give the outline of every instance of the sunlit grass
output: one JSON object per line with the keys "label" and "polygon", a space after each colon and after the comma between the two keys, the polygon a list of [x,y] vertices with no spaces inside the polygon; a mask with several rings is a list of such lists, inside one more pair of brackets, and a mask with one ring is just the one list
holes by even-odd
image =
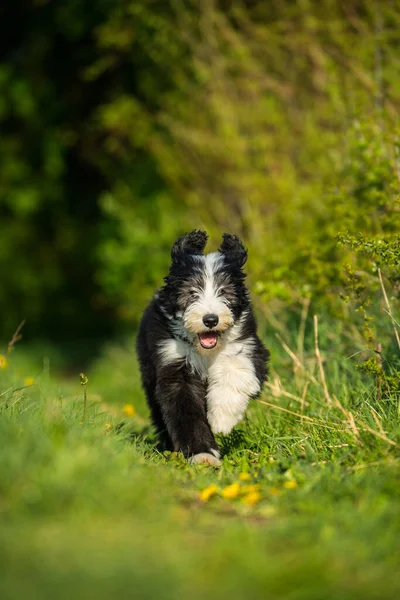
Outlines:
{"label": "sunlit grass", "polygon": [[[378,398],[371,382],[334,349],[321,348],[317,357],[313,343],[301,358],[302,369],[279,344],[274,347],[270,381],[259,402],[253,402],[243,423],[228,436],[219,436],[223,467],[189,466],[180,454],[157,451],[130,343],[126,348],[110,348],[88,373],[86,419],[79,373],[65,381],[51,375],[51,359],[26,356],[22,345],[7,356],[7,364],[0,370],[0,597],[8,598],[132,597],[149,598],[215,597],[230,598],[266,597],[311,598],[395,598],[400,589],[395,563],[400,525],[398,513],[399,489],[399,445],[398,394]],[[325,388],[320,378],[320,366],[324,369]]]}

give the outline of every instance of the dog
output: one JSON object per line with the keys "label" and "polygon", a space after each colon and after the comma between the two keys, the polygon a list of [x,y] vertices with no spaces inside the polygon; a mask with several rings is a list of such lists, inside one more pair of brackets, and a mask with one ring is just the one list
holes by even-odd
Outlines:
{"label": "dog", "polygon": [[204,255],[207,238],[206,232],[195,230],[178,238],[171,250],[171,265],[163,286],[155,295],[143,315],[138,332],[137,350],[143,386],[162,448],[173,451],[181,451],[191,464],[205,463],[214,466],[221,466],[220,453],[214,434],[228,434],[242,418],[251,398],[257,398],[267,377],[268,351],[258,337],[249,293],[245,285],[244,265],[247,259],[247,251],[238,237],[225,233],[218,251]]}

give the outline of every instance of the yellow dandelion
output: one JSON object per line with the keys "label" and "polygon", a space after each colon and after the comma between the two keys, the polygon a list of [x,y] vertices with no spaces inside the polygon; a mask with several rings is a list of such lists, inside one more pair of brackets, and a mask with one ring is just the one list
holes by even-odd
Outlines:
{"label": "yellow dandelion", "polygon": [[261,498],[261,494],[257,491],[253,491],[248,494],[242,498],[242,502],[245,504],[252,506],[259,502]]}
{"label": "yellow dandelion", "polygon": [[7,358],[3,355],[0,354],[0,369],[5,369],[7,367],[8,363]]}
{"label": "yellow dandelion", "polygon": [[273,487],[269,489],[269,493],[273,496],[276,496],[280,494],[280,490],[274,487]]}
{"label": "yellow dandelion", "polygon": [[243,472],[238,475],[240,476],[238,476],[241,481],[247,481],[251,480],[251,475],[249,473]]}
{"label": "yellow dandelion", "polygon": [[131,404],[125,404],[122,410],[125,415],[129,417],[133,417],[135,415],[136,411],[135,407]]}
{"label": "yellow dandelion", "polygon": [[240,484],[238,483],[232,483],[224,488],[221,493],[222,496],[226,499],[230,499],[235,498],[240,494],[241,488]]}
{"label": "yellow dandelion", "polygon": [[35,382],[34,378],[30,377],[26,377],[24,380],[24,386],[30,386],[34,384]]}
{"label": "yellow dandelion", "polygon": [[289,480],[284,483],[284,488],[289,489],[294,489],[298,487],[298,485],[296,481],[294,480]]}
{"label": "yellow dandelion", "polygon": [[257,478],[259,474],[258,472],[254,472],[254,477]]}
{"label": "yellow dandelion", "polygon": [[257,492],[259,492],[260,488],[260,485],[258,484],[250,484],[252,485],[247,485],[242,487],[242,493],[246,493],[247,494]]}
{"label": "yellow dandelion", "polygon": [[110,431],[112,427],[111,423],[106,423],[105,428],[106,432]]}
{"label": "yellow dandelion", "polygon": [[199,493],[200,500],[204,501],[202,502],[207,502],[211,497],[217,494],[218,490],[217,485],[213,484],[207,487]]}

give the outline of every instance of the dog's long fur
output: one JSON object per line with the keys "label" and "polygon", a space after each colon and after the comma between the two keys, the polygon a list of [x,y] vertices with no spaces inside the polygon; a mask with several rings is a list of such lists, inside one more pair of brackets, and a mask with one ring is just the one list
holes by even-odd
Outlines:
{"label": "dog's long fur", "polygon": [[145,311],[140,325],[137,348],[143,384],[160,441],[165,449],[180,451],[193,463],[207,463],[216,466],[220,464],[218,447],[213,434],[220,433],[228,434],[242,418],[250,398],[257,397],[266,378],[269,353],[258,338],[248,290],[245,286],[243,269],[248,253],[235,235],[224,234],[222,244],[217,252],[204,255],[207,234],[196,230],[176,240],[171,252],[172,262],[163,287],[158,291]]}

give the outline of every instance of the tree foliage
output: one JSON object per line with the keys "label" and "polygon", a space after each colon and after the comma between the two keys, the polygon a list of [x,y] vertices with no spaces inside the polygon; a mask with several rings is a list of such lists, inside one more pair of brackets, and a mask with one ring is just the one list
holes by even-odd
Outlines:
{"label": "tree foliage", "polygon": [[134,326],[147,299],[164,274],[172,239],[187,229],[206,227],[215,246],[223,230],[238,233],[249,248],[249,270],[262,304],[267,302],[278,312],[306,297],[346,322],[350,313],[339,296],[353,296],[346,291],[350,271],[368,282],[368,291],[379,290],[376,267],[380,267],[398,292],[399,170],[397,126],[400,12],[396,1],[335,0],[263,1],[100,0],[94,3],[61,0],[48,3],[18,2],[4,9],[0,82],[0,118],[3,134],[0,140],[0,203],[1,335],[8,335],[20,319],[26,318],[33,334],[57,337],[106,334],[127,323]]}

